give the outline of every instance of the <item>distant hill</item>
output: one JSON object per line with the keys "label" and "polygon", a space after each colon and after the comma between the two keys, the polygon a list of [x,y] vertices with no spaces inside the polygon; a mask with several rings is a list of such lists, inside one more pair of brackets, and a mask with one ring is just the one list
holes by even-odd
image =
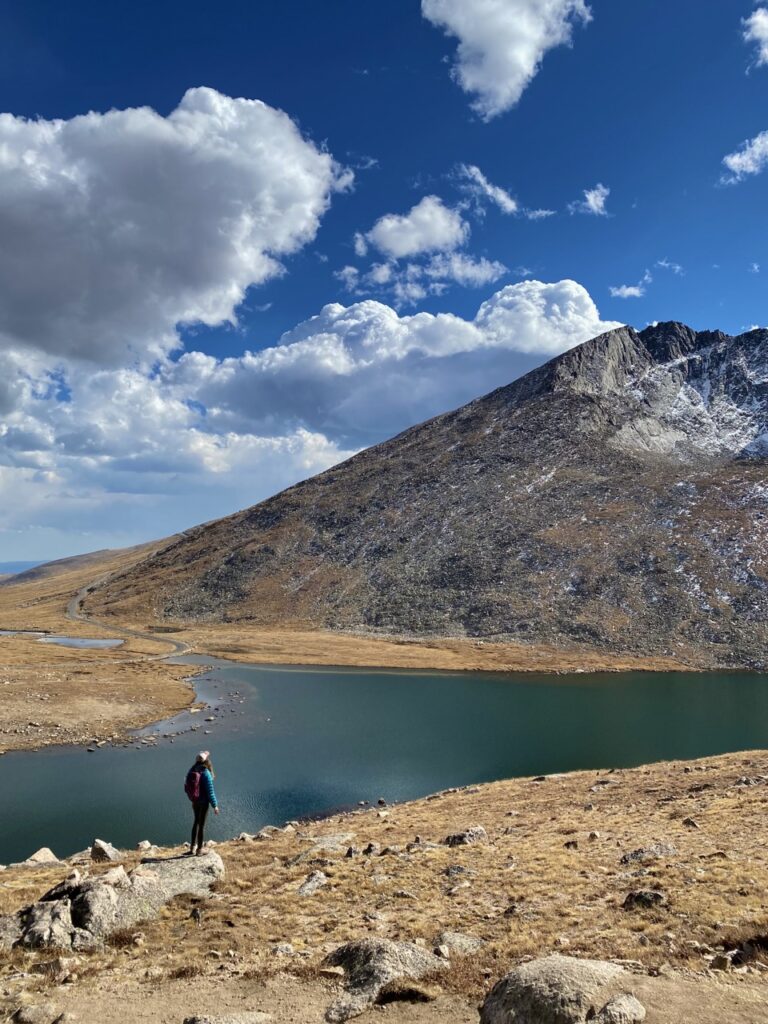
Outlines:
{"label": "distant hill", "polygon": [[638,332],[629,327],[611,331],[563,354],[506,387],[420,425],[254,507],[194,529],[94,590],[85,605],[95,613],[146,617],[150,609],[158,619],[285,624],[419,636],[472,636],[645,654],[671,654],[698,665],[762,666],[766,663],[768,608],[768,331],[757,330],[735,337],[665,322]]}

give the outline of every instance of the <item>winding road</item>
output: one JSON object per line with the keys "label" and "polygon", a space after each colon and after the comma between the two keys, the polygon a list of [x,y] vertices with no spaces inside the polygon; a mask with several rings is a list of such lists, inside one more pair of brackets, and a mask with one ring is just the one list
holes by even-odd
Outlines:
{"label": "winding road", "polygon": [[65,614],[68,619],[92,624],[111,632],[154,643],[170,645],[172,649],[156,656],[151,654],[134,656],[123,659],[114,659],[111,663],[125,663],[145,661],[158,661],[192,652],[192,647],[186,642],[138,630],[118,626],[113,623],[106,623],[86,615],[82,610],[82,603],[88,593],[108,579],[113,574],[105,574],[81,588],[68,602]]}

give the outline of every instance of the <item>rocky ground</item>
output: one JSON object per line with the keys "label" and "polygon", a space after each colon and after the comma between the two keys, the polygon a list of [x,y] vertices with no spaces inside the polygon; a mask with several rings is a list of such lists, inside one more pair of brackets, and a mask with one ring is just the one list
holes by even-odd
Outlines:
{"label": "rocky ground", "polygon": [[[45,1024],[66,1011],[81,1020],[123,1021],[128,1000],[133,1019],[178,1023],[195,1014],[267,1012],[276,1023],[320,1021],[329,1009],[361,999],[354,977],[383,981],[378,997],[391,1021],[474,1021],[494,984],[513,968],[550,954],[595,959],[622,967],[626,974],[605,976],[579,1015],[551,1020],[581,1022],[590,1004],[598,1015],[617,993],[632,992],[645,1008],[648,1022],[768,1023],[768,896],[768,857],[765,820],[768,801],[768,753],[758,752],[617,771],[588,772],[510,781],[445,793],[408,804],[367,808],[315,824],[297,823],[215,846],[226,870],[208,898],[198,893],[176,896],[147,921],[132,920],[100,944],[56,952],[17,946],[0,954],[0,1004],[9,1017],[23,1006],[47,1003]],[[93,863],[86,851],[79,863],[11,867],[0,873],[0,914],[14,914],[64,879],[74,866],[99,876],[114,871],[116,862]],[[142,853],[113,853],[128,873],[138,865]],[[361,1020],[376,1018],[365,988]],[[507,1020],[492,1013],[488,1002],[482,1024]],[[561,995],[568,980],[558,966],[556,989]],[[153,860],[173,858],[179,851],[149,852]],[[518,991],[523,982],[515,975],[503,991]],[[640,1020],[602,1015],[598,1020]]]}

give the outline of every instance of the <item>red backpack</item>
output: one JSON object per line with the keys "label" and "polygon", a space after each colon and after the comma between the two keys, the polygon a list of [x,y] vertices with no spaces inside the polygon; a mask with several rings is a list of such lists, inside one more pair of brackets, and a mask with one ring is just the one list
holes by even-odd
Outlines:
{"label": "red backpack", "polygon": [[201,778],[202,770],[194,766],[187,772],[184,789],[190,801],[195,802],[199,801],[200,797],[201,783]]}

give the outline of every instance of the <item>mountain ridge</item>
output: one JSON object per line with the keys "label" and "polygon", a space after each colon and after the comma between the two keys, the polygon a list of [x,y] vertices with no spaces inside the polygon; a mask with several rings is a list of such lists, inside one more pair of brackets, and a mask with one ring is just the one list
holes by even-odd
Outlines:
{"label": "mountain ridge", "polygon": [[637,331],[628,326],[605,333],[459,409],[435,417],[253,507],[193,529],[152,556],[96,588],[84,605],[96,615],[133,614],[148,607],[159,620],[297,624],[314,628],[369,631],[406,636],[465,636],[682,657],[692,664],[760,667],[763,663],[768,609],[768,552],[764,537],[768,497],[764,459],[768,429],[768,332],[759,329],[734,337],[670,322]]}

